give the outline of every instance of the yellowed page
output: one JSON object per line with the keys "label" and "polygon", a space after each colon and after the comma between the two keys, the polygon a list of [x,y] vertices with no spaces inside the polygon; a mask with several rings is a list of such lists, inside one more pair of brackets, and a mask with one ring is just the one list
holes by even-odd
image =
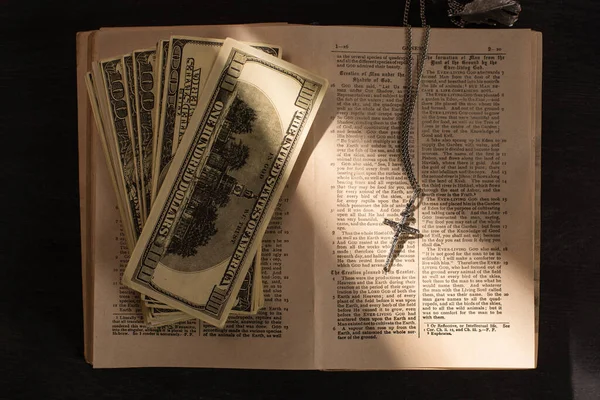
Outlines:
{"label": "yellowed page", "polygon": [[[99,141],[95,140],[95,160],[93,169],[97,172],[93,195],[96,200],[95,219],[95,249],[93,263],[96,280],[94,343],[95,352],[94,367],[180,366],[246,368],[313,369],[313,283],[311,267],[313,250],[311,221],[308,207],[312,181],[301,178],[303,171],[308,177],[312,177],[312,167],[307,164],[310,144],[303,150],[263,239],[262,267],[265,308],[256,315],[230,317],[224,329],[199,325],[197,320],[156,328],[146,328],[143,323],[138,294],[120,285],[120,278],[129,256],[120,227],[119,214]],[[242,26],[234,28],[222,26],[190,29],[152,29],[137,31],[106,30],[99,33],[97,45],[99,59],[125,54],[133,49],[148,47],[173,33],[183,35],[222,38],[229,36],[247,41],[265,41],[259,38],[270,38],[275,44],[280,40],[275,31],[262,37]]]}
{"label": "yellowed page", "polygon": [[[317,204],[313,216],[319,223],[315,231],[315,265],[316,367],[332,369],[460,368],[531,368],[535,366],[534,325],[534,167],[531,125],[531,36],[530,30],[483,30],[433,29],[415,117],[413,165],[426,195],[414,215],[423,238],[407,240],[388,275],[382,271],[394,231],[382,223],[384,217],[398,221],[411,192],[398,154],[399,120],[404,82],[405,29],[315,27],[314,36],[319,36],[317,71],[336,86],[321,109],[326,131],[315,150]],[[420,44],[422,30],[414,30],[413,47]]]}

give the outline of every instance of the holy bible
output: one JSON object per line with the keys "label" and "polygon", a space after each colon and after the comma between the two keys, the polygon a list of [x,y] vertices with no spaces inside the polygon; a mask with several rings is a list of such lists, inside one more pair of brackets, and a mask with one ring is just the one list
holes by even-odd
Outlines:
{"label": "holy bible", "polygon": [[[405,85],[406,55],[409,50],[417,57],[422,30],[414,28],[413,48],[406,48],[405,28],[259,24],[251,25],[109,28],[77,34],[78,123],[85,359],[96,368],[141,367],[198,367],[345,370],[442,369],[527,369],[536,367],[539,297],[540,177],[542,34],[524,29],[433,29],[414,116],[410,143],[414,170],[425,194],[415,212],[413,225],[422,235],[406,241],[387,274],[383,269],[394,231],[383,220],[398,220],[411,191],[400,159],[400,114]],[[266,43],[282,48],[282,59],[325,78],[329,86],[257,251],[262,301],[256,301],[257,313],[232,314],[221,328],[184,315],[180,322],[150,326],[141,308],[150,304],[158,311],[168,309],[121,284],[131,250],[113,184],[86,85],[86,77],[95,62],[155,48],[175,36]]]}

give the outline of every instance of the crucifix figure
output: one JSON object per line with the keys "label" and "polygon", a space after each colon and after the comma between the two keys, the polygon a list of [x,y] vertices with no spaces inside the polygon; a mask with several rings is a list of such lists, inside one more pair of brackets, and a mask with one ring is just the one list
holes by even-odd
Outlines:
{"label": "crucifix figure", "polygon": [[408,239],[420,237],[420,233],[418,229],[410,227],[409,225],[413,212],[414,203],[417,197],[417,192],[415,192],[407,204],[401,214],[402,218],[400,222],[396,222],[386,218],[383,222],[384,224],[389,226],[395,231],[394,234],[391,247],[385,262],[384,271],[386,273],[390,271],[396,250],[401,240],[405,241]]}

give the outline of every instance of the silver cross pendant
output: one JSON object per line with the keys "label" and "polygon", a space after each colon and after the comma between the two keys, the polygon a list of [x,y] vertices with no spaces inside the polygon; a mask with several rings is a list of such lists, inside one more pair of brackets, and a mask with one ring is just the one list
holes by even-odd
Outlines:
{"label": "silver cross pendant", "polygon": [[418,229],[410,227],[409,225],[413,212],[413,208],[416,197],[414,194],[401,213],[402,218],[400,222],[396,222],[386,218],[383,222],[384,224],[389,226],[394,230],[394,234],[391,247],[385,262],[384,272],[389,272],[391,268],[398,244],[402,241],[403,242],[409,239],[421,237],[421,235]]}

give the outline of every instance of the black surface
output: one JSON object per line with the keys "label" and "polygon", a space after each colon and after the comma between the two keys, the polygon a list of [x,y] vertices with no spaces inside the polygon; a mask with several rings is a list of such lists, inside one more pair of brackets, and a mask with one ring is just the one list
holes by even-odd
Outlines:
{"label": "black surface", "polygon": [[[75,32],[109,26],[125,26],[268,22],[379,25],[401,25],[403,1],[366,2],[362,5],[341,1],[212,1],[189,0],[137,1],[131,0],[46,2],[5,0],[0,3],[0,76],[2,147],[0,183],[0,335],[0,398],[86,399],[147,398],[177,399],[196,398],[306,398],[320,393],[332,398],[402,398],[585,399],[600,398],[600,305],[599,168],[600,135],[596,117],[600,106],[598,26],[600,22],[600,4],[596,1],[522,1],[524,10],[516,27],[537,29],[544,33],[542,247],[542,290],[539,368],[531,371],[389,372],[348,373],[172,369],[94,370],[83,361],[79,228],[75,54]],[[450,26],[438,1],[429,1],[429,19],[434,27]]]}

